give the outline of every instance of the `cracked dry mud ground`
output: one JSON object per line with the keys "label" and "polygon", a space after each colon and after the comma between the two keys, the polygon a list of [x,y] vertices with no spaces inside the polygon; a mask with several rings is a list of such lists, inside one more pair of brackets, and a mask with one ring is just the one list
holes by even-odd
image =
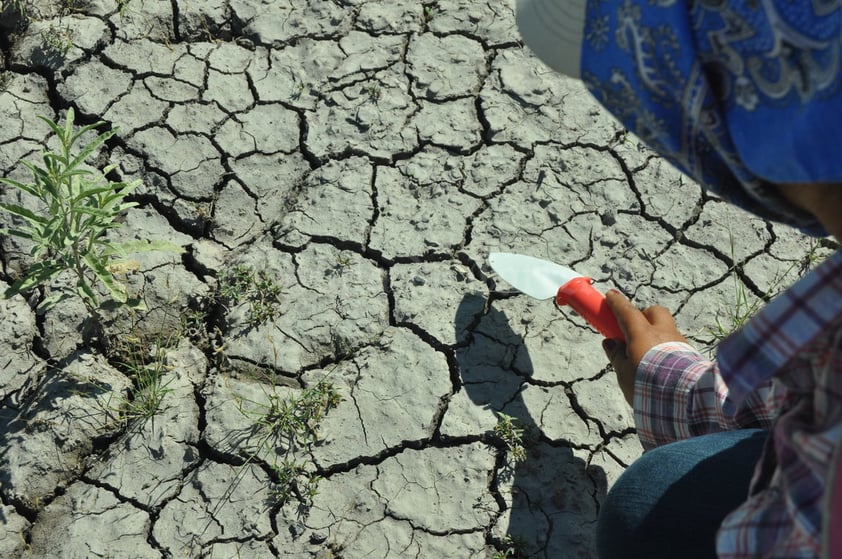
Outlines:
{"label": "cracked dry mud ground", "polygon": [[[71,300],[42,315],[34,312],[40,294],[0,301],[0,557],[346,557],[491,557],[513,548],[528,557],[593,558],[593,524],[608,486],[641,451],[628,408],[606,366],[598,335],[571,313],[512,292],[484,264],[489,250],[520,252],[574,266],[604,289],[616,285],[642,306],[658,302],[676,313],[679,326],[702,347],[712,344],[711,331],[735,304],[735,288],[754,299],[793,280],[812,245],[790,229],[764,223],[711,198],[636,141],[594,103],[579,83],[552,74],[520,46],[511,1],[219,0],[198,3],[181,0],[78,1],[69,15],[52,13],[54,2],[40,2],[28,27],[16,35],[10,10],[2,18],[3,73],[0,82],[0,173],[25,179],[19,160],[36,158],[50,131],[37,115],[58,119],[72,106],[83,124],[103,120],[120,130],[91,163],[117,163],[114,178],[144,181],[117,237],[167,239],[186,252],[139,254],[140,270],[125,279],[150,309],[126,319],[115,316],[107,331],[117,339],[177,333],[167,346],[166,395],[154,419],[124,423],[112,411],[132,384],[98,344],[83,339],[84,306]],[[344,400],[322,421],[322,441],[295,456],[323,479],[309,508],[294,496],[281,505],[272,489],[280,482],[265,447],[253,460],[256,415],[273,395],[292,396],[324,379],[333,383]],[[266,273],[283,288],[277,316],[254,327],[245,307],[210,303],[220,274],[241,264]],[[495,431],[498,411],[510,415],[528,432],[526,461],[516,464]],[[2,289],[32,263],[25,241],[2,237]],[[73,45],[62,54],[45,43],[53,28]],[[24,204],[15,191],[3,187],[0,199]]]}

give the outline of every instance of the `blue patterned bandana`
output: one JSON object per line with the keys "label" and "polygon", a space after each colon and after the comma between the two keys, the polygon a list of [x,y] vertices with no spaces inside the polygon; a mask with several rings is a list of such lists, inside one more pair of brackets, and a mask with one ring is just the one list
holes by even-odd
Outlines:
{"label": "blue patterned bandana", "polygon": [[785,222],[813,235],[827,235],[823,227],[812,217],[798,212],[776,195],[771,183],[842,182],[842,73],[839,66],[842,55],[842,2],[833,0],[588,0],[581,63],[581,76],[594,96],[644,142],[713,192],[762,217]]}

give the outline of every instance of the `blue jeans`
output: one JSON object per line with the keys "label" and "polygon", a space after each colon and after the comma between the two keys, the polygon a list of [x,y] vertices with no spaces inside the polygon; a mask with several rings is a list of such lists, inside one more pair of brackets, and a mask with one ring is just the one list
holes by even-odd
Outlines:
{"label": "blue jeans", "polygon": [[711,559],[715,558],[715,535],[724,517],[746,500],[754,467],[760,456],[768,432],[758,429],[749,429],[704,435],[662,446],[645,453],[624,472],[611,489],[601,507],[597,527],[597,550],[600,559]]}

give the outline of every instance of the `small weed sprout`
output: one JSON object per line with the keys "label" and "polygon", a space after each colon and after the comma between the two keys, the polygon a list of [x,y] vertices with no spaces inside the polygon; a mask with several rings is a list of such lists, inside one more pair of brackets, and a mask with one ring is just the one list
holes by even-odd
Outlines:
{"label": "small weed sprout", "polygon": [[[124,334],[113,336],[108,346],[108,360],[118,370],[127,376],[133,383],[128,397],[114,409],[125,421],[144,420],[152,419],[159,410],[164,400],[172,390],[169,386],[174,379],[165,377],[173,368],[167,364],[167,351],[176,346],[183,333],[180,329],[170,330],[162,329],[154,333],[140,332],[136,322],[131,321],[125,324]],[[133,313],[129,313],[129,319],[133,319]]]}
{"label": "small weed sprout", "polygon": [[772,299],[785,288],[784,281],[795,271],[800,278],[821,260],[819,253],[822,246],[820,241],[811,240],[807,251],[805,255],[782,272],[775,275],[763,297],[753,296],[743,282],[739,279],[738,268],[741,264],[736,262],[734,236],[729,222],[725,225],[728,229],[731,259],[734,263],[731,269],[731,277],[733,284],[733,292],[734,298],[725,305],[724,319],[720,318],[723,313],[718,313],[714,320],[716,325],[707,330],[713,339],[712,346],[716,346],[720,341],[740,329],[760,310],[767,300]]}
{"label": "small weed sprout", "polygon": [[345,253],[340,253],[336,258],[336,262],[329,271],[329,274],[333,276],[342,276],[346,271],[350,270],[353,265],[353,260],[351,256]]}
{"label": "small weed sprout", "polygon": [[375,85],[364,87],[363,91],[368,95],[368,99],[376,103],[380,98],[382,94],[381,88]]}
{"label": "small weed sprout", "polygon": [[292,98],[299,99],[310,91],[310,86],[306,82],[302,80],[297,82],[293,89],[292,94]]}
{"label": "small weed sprout", "polygon": [[168,243],[144,241],[128,243],[114,243],[105,236],[108,231],[121,226],[117,218],[137,203],[124,200],[140,185],[140,180],[130,183],[109,181],[105,176],[115,168],[108,165],[100,175],[84,166],[84,161],[114,135],[114,130],[100,134],[74,154],[74,147],[84,134],[102,125],[102,121],[79,129],[74,126],[74,112],[70,108],[63,127],[47,118],[40,117],[49,125],[60,144],[59,152],[47,151],[42,154],[43,166],[27,161],[22,162],[32,174],[33,182],[25,183],[5,178],[0,179],[0,183],[11,186],[40,201],[43,211],[36,212],[18,204],[0,203],[0,209],[24,219],[27,225],[19,228],[0,229],[0,233],[15,235],[35,242],[30,254],[38,260],[4,293],[7,298],[38,286],[50,285],[59,274],[68,270],[75,278],[75,291],[61,288],[40,302],[39,310],[46,310],[74,294],[80,296],[97,327],[101,327],[100,297],[96,289],[97,283],[105,287],[111,298],[110,305],[143,308],[142,301],[129,299],[126,288],[114,275],[122,269],[130,269],[134,266],[125,258],[129,253],[161,249],[181,252],[180,248]]}
{"label": "small weed sprout", "polygon": [[823,255],[823,249],[830,251],[835,251],[839,249],[839,245],[827,239],[819,239],[811,238],[809,241],[809,248],[804,256],[800,260],[798,273],[801,278],[825,259],[828,253],[826,250]]}
{"label": "small weed sprout", "polygon": [[185,336],[195,345],[201,349],[207,349],[210,345],[209,333],[205,323],[207,316],[206,311],[199,309],[188,308],[182,311],[179,320],[179,334]]}
{"label": "small weed sprout", "polygon": [[309,445],[319,440],[319,427],[327,412],[337,406],[341,401],[341,397],[335,387],[327,381],[320,381],[315,387],[304,389],[300,395],[281,398],[275,395],[271,396],[264,415],[258,419],[257,423],[263,427],[265,431],[286,440],[289,448],[293,448],[299,445]]}
{"label": "small weed sprout", "polygon": [[516,425],[516,419],[501,412],[497,412],[498,420],[497,424],[494,429],[494,433],[504,442],[509,453],[511,461],[515,464],[522,462],[526,459],[526,454],[523,441],[523,437],[524,429]]}
{"label": "small weed sprout", "polygon": [[[270,467],[277,477],[274,494],[282,505],[295,495],[304,508],[309,508],[318,492],[319,476],[308,470],[305,463],[295,461],[290,455],[298,448],[308,448],[320,440],[319,428],[327,413],[341,402],[342,398],[335,386],[327,380],[321,380],[315,386],[302,390],[299,394],[285,397],[272,393],[268,395],[268,402],[264,404],[248,401],[251,409],[247,409],[242,400],[239,404],[241,414],[254,418],[260,434],[254,451],[249,457],[249,461],[254,460],[263,451],[274,453],[275,459]],[[284,455],[280,459],[277,454],[278,440],[282,443]]]}
{"label": "small weed sprout", "polygon": [[239,265],[223,272],[219,278],[217,294],[223,304],[233,304],[248,303],[248,312],[247,323],[249,327],[256,327],[265,322],[276,318],[280,314],[279,306],[281,295],[281,287],[263,271],[256,271],[248,265]]}
{"label": "small weed sprout", "polygon": [[337,266],[343,270],[346,270],[350,268],[353,262],[352,258],[350,256],[343,254],[338,255],[336,260]]}
{"label": "small weed sprout", "polygon": [[133,387],[130,398],[123,402],[120,411],[127,420],[147,420],[153,418],[158,411],[165,397],[172,391],[169,386],[172,379],[164,381],[164,376],[170,369],[165,362],[165,348],[156,346],[150,351],[148,345],[140,340],[133,340],[124,346],[125,352],[124,357],[118,364],[118,368],[124,372],[133,381]]}
{"label": "small weed sprout", "polygon": [[72,34],[69,27],[61,27],[51,23],[48,28],[41,32],[41,38],[46,48],[44,50],[48,52],[60,56],[64,56],[73,47]]}
{"label": "small weed sprout", "polygon": [[501,542],[503,549],[495,552],[492,558],[495,559],[517,559],[524,556],[526,545],[526,541],[520,537],[509,535],[507,535]]}
{"label": "small weed sprout", "polygon": [[273,488],[273,494],[280,503],[287,503],[293,496],[298,497],[303,507],[307,508],[311,507],[315,498],[318,494],[318,486],[321,479],[318,475],[308,472],[304,462],[297,462],[288,458],[284,459],[271,465],[271,469],[277,477],[277,481]]}
{"label": "small weed sprout", "polygon": [[22,19],[25,19],[27,15],[26,0],[2,0],[2,7],[3,11],[11,7]]}
{"label": "small weed sprout", "polygon": [[[79,9],[78,0],[59,0],[58,2],[48,3],[37,2],[34,0],[0,0],[0,12],[4,12],[10,8],[18,15],[24,25],[34,20],[43,20],[41,10],[45,9],[51,13],[62,17]],[[119,3],[127,0],[117,0]]]}
{"label": "small weed sprout", "polygon": [[297,487],[299,479],[307,477],[306,464],[289,458],[285,458],[279,462],[272,464],[271,468],[277,477],[277,481],[273,491],[276,498],[282,503],[287,502],[290,498],[294,496],[294,491]]}
{"label": "small weed sprout", "polygon": [[753,316],[758,312],[763,304],[763,300],[755,297],[750,297],[746,286],[741,282],[736,273],[732,273],[732,277],[734,286],[734,300],[732,304],[726,305],[726,316],[724,322],[720,319],[719,313],[715,318],[715,327],[711,328],[710,332],[716,341],[720,341],[743,326]]}

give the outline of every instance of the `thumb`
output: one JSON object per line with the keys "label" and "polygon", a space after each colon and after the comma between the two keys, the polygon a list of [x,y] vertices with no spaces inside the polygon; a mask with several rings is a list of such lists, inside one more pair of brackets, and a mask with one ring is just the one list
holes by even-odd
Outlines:
{"label": "thumb", "polygon": [[625,344],[616,340],[608,339],[604,339],[602,345],[603,349],[616,373],[619,386],[626,400],[633,407],[634,386],[637,368],[635,364],[627,355]]}

